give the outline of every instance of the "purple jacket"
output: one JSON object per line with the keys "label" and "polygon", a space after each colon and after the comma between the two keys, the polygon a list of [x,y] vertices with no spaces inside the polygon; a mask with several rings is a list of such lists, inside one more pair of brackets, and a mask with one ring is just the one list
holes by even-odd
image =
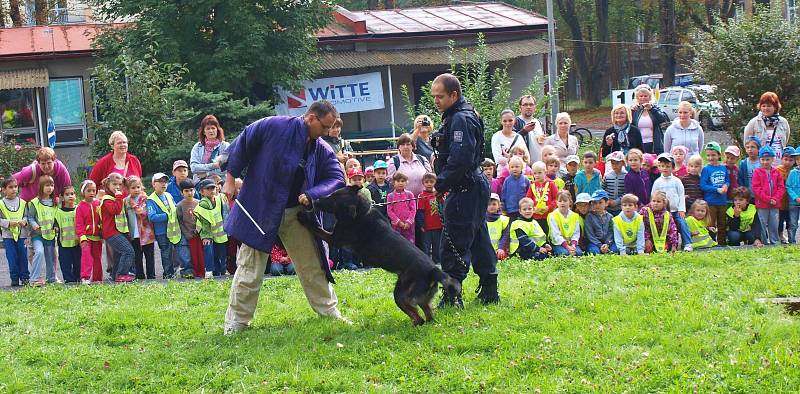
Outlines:
{"label": "purple jacket", "polygon": [[[226,233],[247,245],[269,254],[276,238],[286,204],[294,173],[302,157],[308,138],[308,130],[302,117],[273,116],[261,119],[249,125],[231,144],[228,150],[227,170],[232,176],[244,178],[238,200],[259,224],[266,234],[264,237],[235,203],[223,225]],[[318,137],[314,151],[310,153],[305,167],[306,183],[301,191],[313,200],[325,196],[345,185],[342,170],[336,157],[328,144]],[[317,240],[323,266],[328,267],[326,246],[321,240]]]}
{"label": "purple jacket", "polygon": [[645,171],[636,172],[629,169],[624,179],[625,192],[627,193],[636,195],[639,199],[639,207],[649,204],[650,200],[651,183],[649,174]]}
{"label": "purple jacket", "polygon": [[[43,173],[41,166],[35,160],[32,164],[24,167],[18,172],[12,175],[19,185],[20,194],[20,198],[26,201],[30,201],[38,195],[38,179]],[[71,178],[68,170],[64,164],[59,160],[55,160],[53,173],[52,176],[55,184],[54,189],[54,195],[59,196],[65,187],[72,184]],[[33,173],[35,167],[36,173]]]}

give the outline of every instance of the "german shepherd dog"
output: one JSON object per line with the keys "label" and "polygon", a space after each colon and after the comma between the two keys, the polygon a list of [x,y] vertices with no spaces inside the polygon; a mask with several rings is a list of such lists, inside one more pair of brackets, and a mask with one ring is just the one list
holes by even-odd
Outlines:
{"label": "german shepherd dog", "polygon": [[[313,202],[314,209],[334,214],[337,221],[332,233],[321,228],[312,211],[300,211],[299,220],[317,236],[336,247],[347,247],[354,251],[367,264],[384,269],[399,276],[394,289],[394,298],[398,307],[411,318],[415,326],[434,320],[431,302],[438,289],[439,282],[449,294],[460,294],[460,284],[434,265],[432,259],[393,229],[385,215],[376,209],[372,209],[369,202],[359,194],[359,186],[347,186]],[[425,320],[418,314],[418,306],[423,310]]]}

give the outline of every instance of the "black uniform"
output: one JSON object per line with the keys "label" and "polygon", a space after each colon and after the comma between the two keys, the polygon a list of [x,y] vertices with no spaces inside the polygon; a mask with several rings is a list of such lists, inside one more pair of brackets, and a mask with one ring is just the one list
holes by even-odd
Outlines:
{"label": "black uniform", "polygon": [[[496,255],[490,241],[485,215],[490,196],[490,190],[488,180],[482,173],[480,165],[483,159],[484,133],[483,123],[472,107],[462,97],[442,114],[442,123],[436,135],[436,146],[439,155],[435,161],[437,179],[435,187],[438,192],[449,192],[444,204],[443,215],[444,226],[441,245],[442,269],[453,278],[462,281],[466,278],[470,263],[480,278],[481,293],[477,297],[486,302],[495,302],[499,299],[497,289]],[[460,295],[445,294],[444,303],[460,303]]]}

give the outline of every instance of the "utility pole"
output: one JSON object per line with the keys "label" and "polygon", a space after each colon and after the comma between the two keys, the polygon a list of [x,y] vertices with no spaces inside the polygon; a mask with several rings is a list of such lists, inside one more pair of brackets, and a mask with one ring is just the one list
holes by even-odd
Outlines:
{"label": "utility pole", "polygon": [[559,97],[558,90],[555,86],[558,78],[558,74],[557,55],[555,43],[555,23],[553,11],[553,0],[546,0],[548,27],[548,40],[549,44],[548,61],[548,85],[550,96],[550,103],[551,113],[550,124],[554,125],[556,115],[559,111]]}

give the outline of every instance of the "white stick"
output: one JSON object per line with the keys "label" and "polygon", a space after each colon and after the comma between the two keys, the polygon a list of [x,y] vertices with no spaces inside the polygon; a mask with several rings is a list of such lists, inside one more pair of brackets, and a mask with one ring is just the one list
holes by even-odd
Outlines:
{"label": "white stick", "polygon": [[239,199],[235,199],[235,203],[240,207],[245,214],[256,227],[260,233],[264,236],[266,235],[262,228],[259,225],[254,219],[245,207],[240,203]]}

